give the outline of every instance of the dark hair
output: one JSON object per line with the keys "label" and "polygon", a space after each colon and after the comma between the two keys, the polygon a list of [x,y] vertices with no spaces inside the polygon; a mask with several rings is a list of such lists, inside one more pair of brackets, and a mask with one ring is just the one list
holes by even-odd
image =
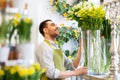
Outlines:
{"label": "dark hair", "polygon": [[39,31],[44,37],[44,31],[43,30],[46,26],[48,24],[45,24],[49,21],[53,21],[49,19],[47,20],[45,20],[40,23],[39,27]]}

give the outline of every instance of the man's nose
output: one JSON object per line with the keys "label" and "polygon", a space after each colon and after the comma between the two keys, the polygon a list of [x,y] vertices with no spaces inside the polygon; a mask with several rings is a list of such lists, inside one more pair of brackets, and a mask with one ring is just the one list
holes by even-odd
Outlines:
{"label": "man's nose", "polygon": [[56,23],[56,28],[60,28],[59,27]]}

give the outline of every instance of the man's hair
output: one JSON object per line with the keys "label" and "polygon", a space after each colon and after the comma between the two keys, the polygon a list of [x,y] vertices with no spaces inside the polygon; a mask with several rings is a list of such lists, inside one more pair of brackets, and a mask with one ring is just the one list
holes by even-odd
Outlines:
{"label": "man's hair", "polygon": [[43,30],[46,26],[48,21],[53,21],[49,19],[42,21],[39,26],[39,31],[44,37],[44,31]]}

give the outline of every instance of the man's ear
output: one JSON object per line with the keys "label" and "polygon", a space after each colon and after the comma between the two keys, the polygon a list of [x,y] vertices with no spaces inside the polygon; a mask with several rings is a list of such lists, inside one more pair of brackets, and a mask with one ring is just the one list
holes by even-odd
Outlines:
{"label": "man's ear", "polygon": [[46,28],[43,29],[44,33],[48,33],[47,32]]}

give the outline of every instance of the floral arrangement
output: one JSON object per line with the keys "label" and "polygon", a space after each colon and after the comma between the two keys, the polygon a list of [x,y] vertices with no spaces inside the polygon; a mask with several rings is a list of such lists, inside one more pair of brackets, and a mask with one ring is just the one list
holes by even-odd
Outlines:
{"label": "floral arrangement", "polygon": [[59,13],[65,17],[67,17],[67,13],[73,5],[74,5],[80,2],[81,1],[87,1],[85,0],[78,0],[74,1],[71,5],[68,3],[67,4],[67,0],[50,0],[50,2],[49,0],[50,4],[54,7],[50,9],[53,10],[51,11],[55,10]]}
{"label": "floral arrangement", "polygon": [[61,14],[65,16],[67,11],[70,9],[70,6],[67,2],[66,4],[66,0],[50,0],[50,4],[53,5],[56,10]]}
{"label": "floral arrangement", "polygon": [[[60,35],[58,36],[56,40],[57,40],[57,41],[61,48],[63,46],[64,44],[65,43],[66,43],[71,39],[75,40],[73,41],[78,41],[81,36],[81,33],[79,29],[66,26],[63,24],[59,25],[61,26],[59,30]],[[77,52],[77,49],[73,51],[71,55],[70,56],[70,52],[71,51],[67,50],[64,51],[66,55],[69,59],[73,59],[75,56]],[[76,44],[76,46],[77,46],[77,45]]]}
{"label": "floral arrangement", "polygon": [[11,30],[9,38],[10,40],[15,30],[17,30],[17,34],[19,37],[19,41],[20,43],[24,42],[25,43],[30,41],[30,33],[32,25],[32,19],[31,19],[27,17],[21,17],[21,14],[16,14],[16,17],[12,19],[9,21],[11,24]]}
{"label": "floral arrangement", "polygon": [[84,30],[94,30],[101,29],[102,28],[102,24],[105,17],[105,11],[102,6],[95,6],[94,4],[87,2],[81,2],[78,4],[73,6],[68,12],[68,18],[71,20],[76,20],[78,23],[79,27],[80,27]]}
{"label": "floral arrangement", "polygon": [[0,70],[0,80],[40,80],[41,75],[46,72],[46,69],[39,67],[41,66],[37,63],[34,64],[28,67],[24,67],[19,65],[13,66],[6,66],[1,69]]}

